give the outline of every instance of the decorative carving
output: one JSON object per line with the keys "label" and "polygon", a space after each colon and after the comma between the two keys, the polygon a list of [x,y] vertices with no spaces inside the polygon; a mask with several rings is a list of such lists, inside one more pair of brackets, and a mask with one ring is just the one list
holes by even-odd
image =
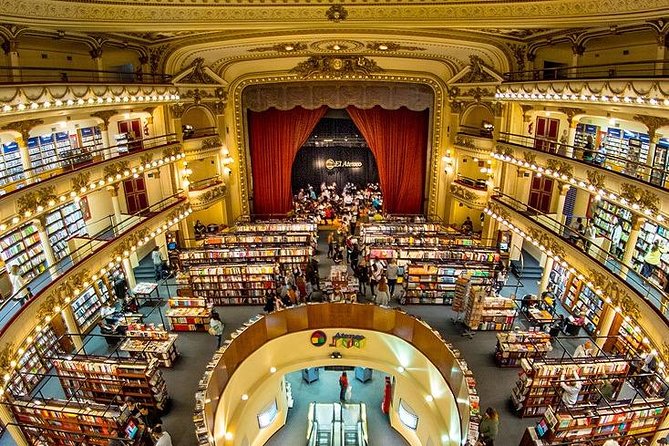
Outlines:
{"label": "decorative carving", "polygon": [[149,164],[153,161],[153,154],[151,153],[146,153],[140,156],[140,165],[144,165]]}
{"label": "decorative carving", "polygon": [[584,109],[579,108],[567,107],[561,107],[557,110],[563,113],[567,116],[568,123],[571,125],[573,117],[577,115],[586,113]]}
{"label": "decorative carving", "polygon": [[556,173],[560,174],[561,176],[564,175],[570,178],[573,176],[573,166],[569,163],[565,161],[561,160],[553,159],[548,159],[546,165],[547,169],[551,169]]}
{"label": "decorative carving", "polygon": [[500,155],[513,157],[514,156],[514,152],[513,148],[507,145],[498,143],[495,147],[495,153],[499,154]]}
{"label": "decorative carving", "polygon": [[524,122],[528,122],[529,120],[528,112],[534,109],[533,108],[531,105],[521,104],[520,106],[522,110],[523,114],[523,120]]}
{"label": "decorative carving", "polygon": [[327,19],[333,22],[338,23],[345,20],[348,16],[348,12],[343,5],[337,4],[338,5],[333,5],[327,10],[325,14]]}
{"label": "decorative carving", "polygon": [[161,60],[164,55],[167,51],[170,45],[167,44],[157,46],[153,46],[149,48],[149,62],[151,74],[157,74]]}
{"label": "decorative carving", "polygon": [[462,186],[455,184],[450,184],[450,191],[455,197],[468,202],[476,202],[478,197],[475,193]]}
{"label": "decorative carving", "polygon": [[[21,215],[32,214],[36,214],[42,211],[49,206],[49,202],[55,202],[57,197],[55,193],[55,186],[46,186],[48,187],[41,188],[37,190],[28,192],[20,197],[16,202],[17,212]],[[41,207],[43,209],[37,209]]]}
{"label": "decorative carving", "polygon": [[455,144],[460,146],[465,147],[472,149],[478,149],[478,148],[475,144],[473,139],[470,137],[468,137],[458,134],[455,139]]}
{"label": "decorative carving", "polygon": [[521,71],[524,70],[525,66],[526,53],[527,49],[525,45],[517,44],[507,44],[512,53],[514,57],[516,64],[517,69]]}
{"label": "decorative carving", "polygon": [[176,103],[178,104],[171,104],[170,109],[171,113],[174,118],[181,118],[185,112],[186,108],[185,104],[181,103]]}
{"label": "decorative carving", "polygon": [[494,116],[497,117],[501,117],[503,113],[504,107],[504,103],[500,102],[494,102],[490,104],[490,108],[492,111]]}
{"label": "decorative carving", "polygon": [[494,202],[488,202],[487,207],[491,212],[497,215],[503,219],[509,221],[511,217],[509,213],[500,205]]}
{"label": "decorative carving", "polygon": [[181,145],[174,145],[166,148],[162,151],[162,157],[165,158],[169,157],[176,156],[181,153],[182,148]]}
{"label": "decorative carving", "polygon": [[14,367],[11,366],[12,361],[15,361],[16,350],[13,342],[7,342],[0,350],[0,372],[4,377],[4,375],[14,373],[15,371]]}
{"label": "decorative carving", "polygon": [[562,244],[552,237],[543,231],[533,227],[527,229],[528,235],[547,251],[549,255],[556,255],[562,258],[565,258],[565,252]]}
{"label": "decorative carving", "polygon": [[305,43],[297,42],[292,42],[288,43],[280,43],[270,46],[252,48],[247,50],[249,52],[269,52],[271,51],[285,53],[296,52],[305,50],[309,47]]}
{"label": "decorative carving", "polygon": [[30,130],[34,127],[40,125],[44,123],[44,121],[40,119],[29,119],[31,120],[26,120],[11,122],[3,126],[1,130],[6,130],[15,131],[20,133],[24,143],[28,140]]}
{"label": "decorative carving", "polygon": [[93,60],[98,59],[102,57],[103,52],[103,48],[100,46],[92,48],[89,52],[89,54]]}
{"label": "decorative carving", "polygon": [[494,93],[491,89],[477,87],[476,88],[470,89],[463,93],[463,96],[469,96],[473,97],[476,102],[481,102],[482,97],[494,97]]}
{"label": "decorative carving", "polygon": [[98,111],[90,114],[92,117],[96,117],[102,120],[100,127],[102,131],[107,131],[108,129],[110,119],[118,113],[116,110],[104,110],[102,111]]}
{"label": "decorative carving", "polygon": [[227,190],[227,188],[225,184],[219,185],[209,189],[198,197],[201,202],[210,202],[220,198],[224,198]]}
{"label": "decorative carving", "polygon": [[362,56],[312,56],[306,61],[300,63],[290,71],[299,74],[304,78],[325,77],[333,77],[337,78],[345,76],[357,75],[368,76],[372,73],[384,71],[372,60]]}
{"label": "decorative carving", "polygon": [[423,51],[426,49],[422,47],[412,46],[407,46],[403,45],[393,42],[371,42],[366,45],[367,49],[374,51],[392,52],[395,51]]}
{"label": "decorative carving", "polygon": [[71,186],[74,191],[78,191],[82,188],[87,186],[90,181],[90,172],[82,172],[71,179]]}
{"label": "decorative carving", "polygon": [[488,68],[487,67],[480,57],[476,55],[469,55],[470,65],[470,70],[466,74],[459,82],[464,83],[496,82],[498,80],[490,74],[484,70],[484,67]]}
{"label": "decorative carving", "polygon": [[589,183],[599,189],[605,189],[605,175],[596,170],[586,170],[587,180],[588,178]]}
{"label": "decorative carving", "polygon": [[190,65],[186,68],[191,70],[189,74],[178,80],[178,83],[193,84],[219,84],[219,82],[207,73],[208,68],[204,64],[204,58],[198,57],[193,60]]}
{"label": "decorative carving", "polygon": [[103,169],[103,173],[105,178],[116,178],[120,175],[124,175],[124,172],[128,171],[129,163],[128,161],[120,161],[107,166]]}
{"label": "decorative carving", "polygon": [[641,188],[633,184],[627,183],[622,183],[620,196],[629,202],[633,205],[636,204],[643,208],[648,209],[654,213],[658,213],[660,201],[658,196],[644,188]]}
{"label": "decorative carving", "polygon": [[528,151],[524,151],[522,155],[523,155],[523,157],[524,161],[530,164],[535,164],[536,158],[536,154],[532,152]]}
{"label": "decorative carving", "polygon": [[646,115],[635,115],[634,119],[644,124],[648,129],[648,133],[651,141],[660,136],[656,133],[659,128],[666,126],[669,126],[669,119],[662,117]]}
{"label": "decorative carving", "polygon": [[214,149],[222,148],[223,144],[222,140],[218,137],[215,137],[211,138],[207,138],[202,141],[201,145],[201,149],[205,150],[210,149]]}
{"label": "decorative carving", "polygon": [[57,285],[53,294],[54,298],[61,303],[66,298],[72,299],[74,295],[82,291],[83,285],[89,278],[89,272],[86,268],[72,274],[67,279],[63,280]]}

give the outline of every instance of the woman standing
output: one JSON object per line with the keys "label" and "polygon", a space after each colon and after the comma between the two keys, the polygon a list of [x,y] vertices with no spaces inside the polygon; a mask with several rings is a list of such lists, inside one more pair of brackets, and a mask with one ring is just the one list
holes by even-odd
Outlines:
{"label": "woman standing", "polygon": [[487,446],[494,446],[494,441],[498,433],[499,421],[499,416],[495,409],[488,407],[485,412],[480,423],[479,428],[480,441]]}
{"label": "woman standing", "polygon": [[377,287],[375,299],[377,304],[384,306],[388,306],[390,302],[389,288],[385,277],[381,277]]}
{"label": "woman standing", "polygon": [[208,332],[213,336],[216,336],[218,341],[218,347],[222,346],[221,345],[222,337],[224,328],[223,324],[218,313],[214,311],[211,315],[210,319],[209,328]]}

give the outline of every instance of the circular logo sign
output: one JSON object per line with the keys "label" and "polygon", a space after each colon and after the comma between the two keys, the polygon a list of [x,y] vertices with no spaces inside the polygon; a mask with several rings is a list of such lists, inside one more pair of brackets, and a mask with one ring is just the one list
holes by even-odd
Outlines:
{"label": "circular logo sign", "polygon": [[334,169],[336,164],[334,160],[332,159],[328,159],[325,161],[325,165],[326,169],[330,170]]}
{"label": "circular logo sign", "polygon": [[322,346],[326,343],[327,337],[327,335],[322,331],[318,330],[313,332],[310,339],[313,346],[317,346],[318,347]]}

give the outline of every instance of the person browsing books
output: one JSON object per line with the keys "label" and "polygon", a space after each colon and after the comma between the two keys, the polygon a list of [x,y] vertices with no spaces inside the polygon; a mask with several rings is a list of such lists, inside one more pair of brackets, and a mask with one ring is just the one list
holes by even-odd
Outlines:
{"label": "person browsing books", "polygon": [[563,390],[561,398],[563,404],[568,407],[574,406],[578,401],[579,393],[582,387],[579,375],[575,369],[573,372],[573,380],[565,380],[565,372],[563,371],[560,378],[560,386]]}

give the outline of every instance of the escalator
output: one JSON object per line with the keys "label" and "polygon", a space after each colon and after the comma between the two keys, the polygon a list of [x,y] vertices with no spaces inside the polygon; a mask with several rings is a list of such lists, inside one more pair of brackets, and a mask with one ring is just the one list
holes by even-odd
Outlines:
{"label": "escalator", "polygon": [[367,446],[366,404],[315,403],[310,404],[308,415],[308,423],[307,446]]}

